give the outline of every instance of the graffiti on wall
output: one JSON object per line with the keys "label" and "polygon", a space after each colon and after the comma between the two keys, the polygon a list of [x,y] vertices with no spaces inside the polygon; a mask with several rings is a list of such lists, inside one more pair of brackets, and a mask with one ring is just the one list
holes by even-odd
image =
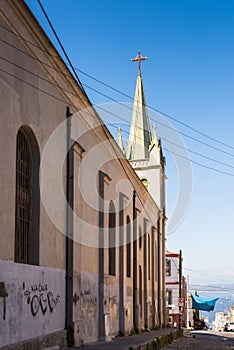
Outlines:
{"label": "graffiti on wall", "polygon": [[[34,317],[40,312],[44,315],[49,314],[47,313],[52,313],[54,309],[60,301],[60,296],[55,294],[48,288],[47,284],[34,284],[36,285],[32,285],[24,291],[24,295],[27,301],[27,302],[30,306],[30,310],[33,317]],[[24,283],[23,285],[23,290],[24,288]]]}
{"label": "graffiti on wall", "polygon": [[7,319],[6,318],[6,297],[8,297],[8,294],[5,287],[5,283],[4,282],[0,282],[0,298],[3,298],[3,320]]}

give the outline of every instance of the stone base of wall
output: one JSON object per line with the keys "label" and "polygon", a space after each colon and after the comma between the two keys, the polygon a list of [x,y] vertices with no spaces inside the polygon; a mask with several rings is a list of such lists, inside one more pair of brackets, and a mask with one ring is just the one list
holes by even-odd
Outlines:
{"label": "stone base of wall", "polygon": [[0,347],[0,350],[46,350],[47,348],[56,349],[60,349],[60,347],[66,347],[67,343],[66,342],[66,337],[67,333],[64,329],[63,331],[61,331],[42,336],[28,340],[18,343],[9,345],[2,347]]}

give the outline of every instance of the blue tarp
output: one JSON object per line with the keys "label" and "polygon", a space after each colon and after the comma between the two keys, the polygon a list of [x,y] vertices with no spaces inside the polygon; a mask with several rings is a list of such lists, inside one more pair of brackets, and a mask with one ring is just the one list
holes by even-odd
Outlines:
{"label": "blue tarp", "polygon": [[207,299],[196,296],[191,294],[192,298],[192,308],[194,309],[208,311],[213,311],[213,310],[215,306],[216,302],[219,298],[211,299]]}

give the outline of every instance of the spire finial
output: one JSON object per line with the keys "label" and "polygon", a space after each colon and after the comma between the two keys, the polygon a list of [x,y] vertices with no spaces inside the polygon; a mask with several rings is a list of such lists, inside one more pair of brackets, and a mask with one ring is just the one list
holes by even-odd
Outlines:
{"label": "spire finial", "polygon": [[154,145],[158,146],[158,143],[156,131],[156,126],[157,125],[153,124],[153,130],[152,135],[151,144],[150,146],[152,147]]}
{"label": "spire finial", "polygon": [[118,128],[118,137],[117,142],[121,150],[124,151],[123,143],[122,136],[122,132],[121,128]]}
{"label": "spire finial", "polygon": [[146,60],[148,60],[148,58],[143,56],[142,57],[139,50],[138,52],[138,56],[137,54],[136,58],[131,59],[132,62],[138,62],[138,76],[141,76],[141,72],[140,67],[141,61]]}

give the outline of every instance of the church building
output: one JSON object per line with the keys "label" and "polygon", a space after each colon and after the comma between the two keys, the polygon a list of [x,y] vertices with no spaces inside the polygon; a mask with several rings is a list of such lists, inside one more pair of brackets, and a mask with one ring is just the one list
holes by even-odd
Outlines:
{"label": "church building", "polygon": [[140,62],[148,58],[141,56],[140,52],[138,52],[138,56],[131,61],[138,61],[138,75],[136,85],[132,116],[129,139],[125,151],[126,157],[129,161],[155,202],[161,210],[165,210],[165,181],[166,177],[165,172],[165,158],[162,151],[161,141],[157,139],[156,130],[156,124],[153,125],[153,132],[151,133],[150,125],[143,82],[141,74]]}
{"label": "church building", "polygon": [[[166,325],[165,289],[165,162],[160,143],[157,139],[155,126],[151,132],[148,118],[142,76],[138,73],[129,140],[124,154],[120,148],[121,132],[117,143],[91,103],[81,83],[71,72],[27,5],[24,0],[5,0],[0,2],[0,46],[1,50],[0,71],[0,160],[0,188],[1,192],[0,211],[1,236],[0,245],[0,350],[27,349],[43,349],[51,347],[79,346],[97,340],[107,340],[119,335],[127,335],[135,331],[145,331]],[[138,55],[139,68],[142,57]]]}

